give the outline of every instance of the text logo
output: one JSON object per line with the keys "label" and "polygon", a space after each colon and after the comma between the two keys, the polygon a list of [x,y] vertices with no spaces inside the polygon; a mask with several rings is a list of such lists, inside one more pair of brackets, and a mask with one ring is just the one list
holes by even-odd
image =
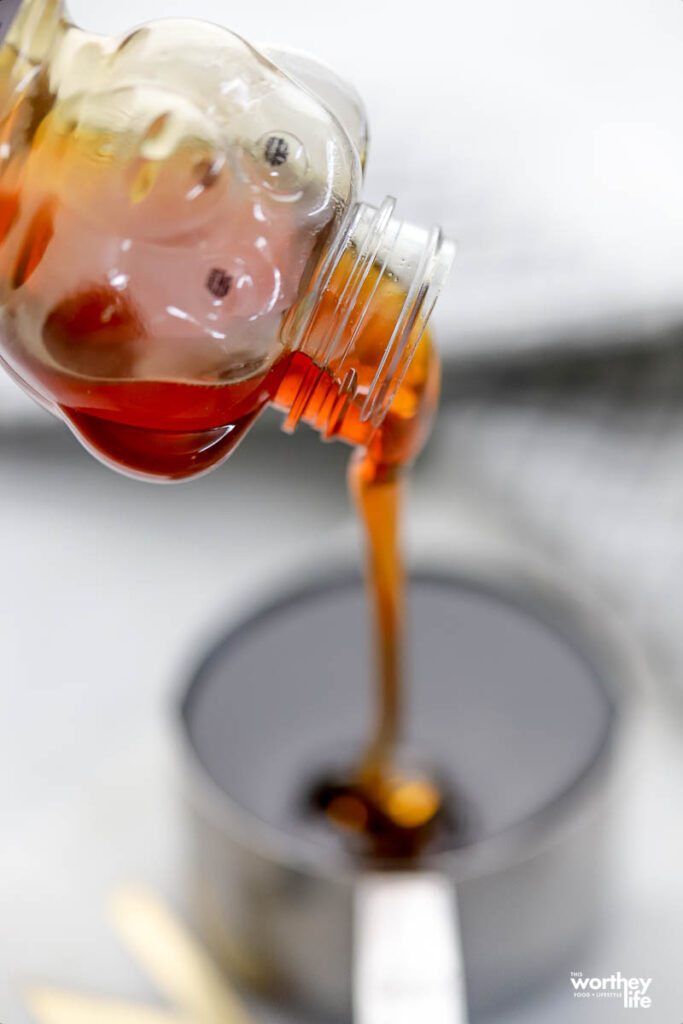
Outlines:
{"label": "text logo", "polygon": [[573,990],[574,998],[620,998],[625,1009],[650,1009],[652,1002],[649,991],[653,978],[627,977],[618,972],[606,977],[592,977],[584,976],[583,972],[571,972],[570,979]]}

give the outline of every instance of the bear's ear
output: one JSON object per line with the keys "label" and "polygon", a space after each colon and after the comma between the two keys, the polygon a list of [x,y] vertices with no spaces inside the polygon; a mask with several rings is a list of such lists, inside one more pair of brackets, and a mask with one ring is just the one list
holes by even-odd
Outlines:
{"label": "bear's ear", "polygon": [[305,53],[293,49],[270,46],[261,46],[259,51],[279,68],[314,95],[319,101],[323,103],[338,120],[351,140],[359,155],[363,169],[366,163],[368,147],[368,128],[366,111],[362,99],[354,87],[339,76],[325,64]]}

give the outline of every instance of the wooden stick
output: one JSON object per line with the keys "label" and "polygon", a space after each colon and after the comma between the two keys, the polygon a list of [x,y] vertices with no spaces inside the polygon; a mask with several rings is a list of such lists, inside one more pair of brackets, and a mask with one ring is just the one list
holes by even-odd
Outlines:
{"label": "wooden stick", "polygon": [[189,1024],[188,1019],[176,1013],[99,996],[92,996],[48,986],[32,986],[25,991],[24,1000],[30,1012],[39,1024]]}
{"label": "wooden stick", "polygon": [[116,892],[111,902],[111,914],[112,922],[120,937],[161,993],[182,1017],[188,1018],[195,1024],[253,1024],[241,1001],[210,958],[184,927],[152,893],[143,888],[125,887]]}

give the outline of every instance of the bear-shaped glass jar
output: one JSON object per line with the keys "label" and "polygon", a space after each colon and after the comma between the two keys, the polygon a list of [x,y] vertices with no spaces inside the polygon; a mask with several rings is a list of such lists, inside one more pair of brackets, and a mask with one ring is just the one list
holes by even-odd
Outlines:
{"label": "bear-shaped glass jar", "polygon": [[19,383],[43,405],[60,416],[100,459],[133,475],[169,480],[198,475],[224,460],[268,402],[285,410],[287,430],[304,419],[324,434],[374,449],[378,462],[406,462],[419,450],[436,401],[439,368],[425,327],[453,255],[438,230],[424,231],[395,219],[393,199],[375,208],[359,202],[366,142],[364,113],[353,91],[312,61],[286,52],[259,51],[226,29],[194,20],[161,20],[117,38],[88,34],[71,24],[61,0],[2,0],[0,75],[0,358]]}

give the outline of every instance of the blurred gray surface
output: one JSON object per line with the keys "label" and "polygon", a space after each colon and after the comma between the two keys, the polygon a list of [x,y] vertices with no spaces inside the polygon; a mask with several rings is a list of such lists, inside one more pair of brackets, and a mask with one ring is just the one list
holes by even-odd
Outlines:
{"label": "blurred gray surface", "polygon": [[499,514],[501,521],[553,561],[559,574],[581,575],[593,582],[639,637],[646,638],[659,673],[683,699],[683,640],[680,629],[683,592],[683,349],[675,335],[656,348],[633,353],[574,356],[452,375],[448,386],[454,400],[442,413],[437,443],[443,464],[442,485],[457,503],[459,488],[472,489],[478,500]]}

